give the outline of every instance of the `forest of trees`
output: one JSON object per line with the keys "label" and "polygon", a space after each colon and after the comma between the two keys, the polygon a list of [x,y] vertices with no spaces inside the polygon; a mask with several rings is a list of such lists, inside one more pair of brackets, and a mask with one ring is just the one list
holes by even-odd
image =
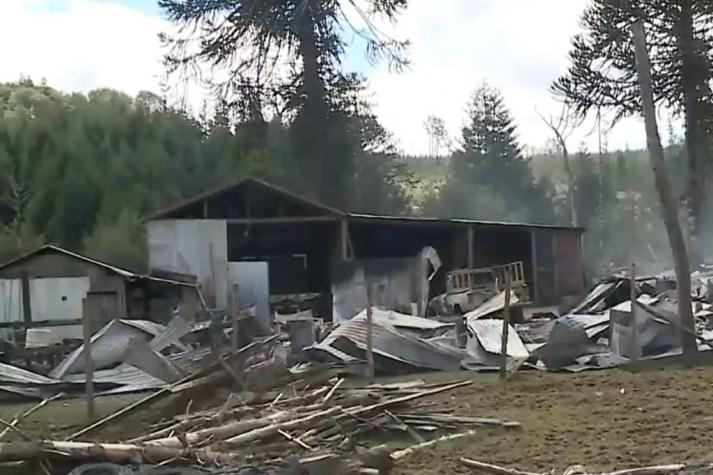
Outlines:
{"label": "forest of trees", "polygon": [[[571,143],[570,173],[565,173],[559,148],[528,157],[518,140],[517,122],[506,106],[507,100],[497,88],[474,77],[472,96],[463,98],[465,125],[458,137],[447,137],[437,116],[424,118],[434,157],[401,157],[393,140],[370,109],[366,80],[343,69],[344,33],[354,26],[345,23],[344,2],[298,2],[307,7],[296,8],[291,1],[194,2],[159,0],[163,13],[187,36],[164,37],[169,78],[208,64],[228,74],[202,76],[213,97],[203,111],[186,111],[147,91],[132,97],[116,90],[100,89],[84,94],[62,92],[28,78],[0,85],[0,262],[48,241],[140,271],[147,265],[143,220],[161,206],[246,175],[258,176],[340,208],[386,214],[412,214],[583,226],[588,229],[585,252],[591,273],[637,260],[665,267],[669,262],[669,252],[646,152],[590,150]],[[668,10],[652,0],[630,2],[595,0],[584,15],[585,32],[573,40],[570,70],[551,87],[574,117],[610,111],[620,117],[639,113],[634,84],[610,78],[614,86],[605,86],[605,71],[632,69],[631,43],[625,24],[643,14],[655,28],[651,37],[668,48],[655,49],[663,71],[655,71],[658,101],[686,123],[683,137],[670,136],[666,163],[678,196],[684,197],[695,220],[694,233],[705,237],[704,213],[708,182],[690,175],[706,170],[712,132],[705,109],[713,100],[708,84],[712,49],[709,34],[688,53],[698,72],[670,48],[686,48],[685,34],[695,38],[712,31],[713,10],[706,1],[678,0],[692,9]],[[368,59],[386,61],[397,70],[407,64],[407,44],[368,28],[361,29]],[[362,19],[368,26],[375,13],[397,22],[406,0],[370,0]],[[227,14],[237,20],[216,25],[213,19]],[[604,28],[608,21],[620,27],[616,36]],[[590,68],[608,61],[612,68],[599,71]],[[696,28],[682,31],[689,17]]]}

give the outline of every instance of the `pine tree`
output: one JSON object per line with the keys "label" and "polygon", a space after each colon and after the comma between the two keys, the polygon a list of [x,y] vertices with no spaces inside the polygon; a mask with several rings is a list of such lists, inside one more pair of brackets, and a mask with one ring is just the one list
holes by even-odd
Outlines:
{"label": "pine tree", "polygon": [[455,153],[452,160],[452,175],[451,179],[490,189],[501,199],[509,213],[524,214],[529,221],[551,222],[555,219],[552,204],[545,186],[538,186],[527,161],[523,155],[516,136],[516,127],[502,96],[498,90],[484,84],[475,90],[469,109],[469,122],[462,132],[462,149]]}

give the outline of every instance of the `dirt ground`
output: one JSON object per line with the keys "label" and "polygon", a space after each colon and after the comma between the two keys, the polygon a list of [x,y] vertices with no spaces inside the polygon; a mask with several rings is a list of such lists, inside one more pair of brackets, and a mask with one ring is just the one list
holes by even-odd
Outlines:
{"label": "dirt ground", "polygon": [[[635,374],[619,370],[574,374],[547,374],[532,372],[520,374],[505,382],[499,382],[494,376],[469,373],[427,375],[425,379],[442,381],[468,377],[474,380],[472,385],[438,397],[457,414],[507,419],[521,422],[522,429],[479,429],[475,436],[444,443],[400,460],[395,469],[395,475],[471,473],[457,462],[460,456],[531,470],[547,471],[579,464],[598,469],[624,468],[659,463],[690,462],[713,462],[713,366],[686,370],[671,369]],[[84,406],[81,400],[57,401],[20,425],[23,432],[32,437],[61,437],[84,425]],[[160,419],[165,402],[118,422],[96,436],[101,439],[112,440],[137,434],[149,423]],[[141,395],[98,398],[98,412],[100,416],[128,404]],[[0,417],[8,420],[28,405],[0,405]]]}

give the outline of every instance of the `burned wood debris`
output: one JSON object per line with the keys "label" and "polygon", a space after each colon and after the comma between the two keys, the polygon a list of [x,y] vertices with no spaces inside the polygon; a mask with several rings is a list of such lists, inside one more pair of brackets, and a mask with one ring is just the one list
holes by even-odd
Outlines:
{"label": "burned wood debris", "polygon": [[[398,452],[403,456],[424,446],[431,437],[438,444],[437,435],[470,432],[477,427],[519,428],[519,423],[489,418],[457,416],[441,404],[427,398],[470,385],[471,381],[461,380],[431,385],[419,380],[388,384],[348,384],[328,365],[308,364],[290,368],[276,349],[279,344],[274,337],[250,345],[221,357],[222,363],[207,368],[81,430],[64,440],[0,442],[0,463],[24,462],[47,465],[69,467],[100,463],[140,466],[191,466],[205,470],[221,469],[225,473],[241,473],[243,467],[253,467],[251,473],[388,473],[394,460],[385,446],[366,448],[365,443],[395,433],[413,441],[414,447]],[[141,406],[155,395],[186,392],[193,402],[206,397],[206,388],[233,388],[221,398],[213,398],[205,404],[188,403],[188,408],[153,425],[144,427],[129,440],[101,442],[91,440],[92,434]]]}
{"label": "burned wood debris", "polygon": [[[121,466],[190,467],[202,471],[221,470],[225,473],[243,473],[244,467],[251,467],[252,473],[388,473],[395,459],[447,439],[472,435],[475,428],[517,429],[520,424],[491,418],[455,415],[438,395],[470,385],[473,381],[459,380],[435,384],[416,379],[380,385],[348,379],[349,364],[308,360],[289,351],[290,338],[280,332],[264,337],[251,335],[238,325],[238,332],[252,342],[234,350],[229,337],[235,328],[219,319],[208,326],[210,344],[191,346],[196,330],[177,317],[166,326],[150,322],[113,320],[91,337],[91,348],[77,347],[45,377],[10,365],[0,366],[1,389],[10,396],[42,400],[32,408],[15,416],[0,437],[0,464],[25,463],[59,474],[100,463]],[[416,369],[458,370],[462,353],[438,340],[454,328],[453,324],[374,309],[374,349],[381,372],[412,372]],[[60,397],[78,397],[85,387],[85,351],[96,368],[93,378],[97,396],[143,391],[147,394],[116,412],[99,419],[68,436],[54,440],[31,440],[22,433],[23,419]],[[364,315],[335,327],[304,353],[309,358],[334,345],[335,353],[364,355]],[[144,423],[134,434],[122,434],[122,440],[113,439],[110,428],[135,412],[145,411],[160,399],[169,399],[163,421]],[[378,444],[395,439],[412,445],[391,455],[391,449]],[[283,324],[291,324],[288,315]]]}

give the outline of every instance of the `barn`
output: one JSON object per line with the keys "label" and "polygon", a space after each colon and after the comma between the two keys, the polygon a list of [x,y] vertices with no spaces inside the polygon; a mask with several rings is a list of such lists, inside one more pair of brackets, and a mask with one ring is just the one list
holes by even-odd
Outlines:
{"label": "barn", "polygon": [[[585,284],[582,253],[583,229],[519,223],[363,214],[336,209],[256,178],[245,178],[183,201],[156,213],[147,224],[151,271],[160,275],[183,274],[194,275],[209,304],[219,308],[229,307],[232,290],[238,285],[243,305],[248,299],[267,324],[279,303],[311,299],[315,311],[328,320],[349,318],[344,301],[344,286],[353,288],[361,280],[376,281],[376,301],[386,301],[401,293],[414,304],[414,310],[423,314],[423,302],[445,290],[445,274],[452,270],[493,266],[521,261],[533,305],[556,305],[563,297],[581,294]],[[425,291],[419,283],[429,271],[418,264],[425,248],[435,250],[441,264]]]}

